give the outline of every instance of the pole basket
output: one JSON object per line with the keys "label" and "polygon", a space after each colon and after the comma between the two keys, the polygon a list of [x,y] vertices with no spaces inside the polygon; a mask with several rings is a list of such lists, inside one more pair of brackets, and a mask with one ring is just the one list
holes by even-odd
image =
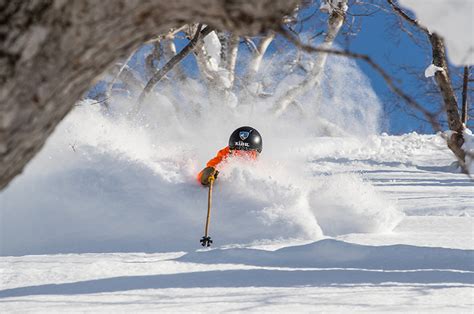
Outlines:
{"label": "pole basket", "polygon": [[210,247],[210,245],[214,242],[212,241],[210,236],[203,236],[201,240],[200,241],[202,246],[207,247],[205,246]]}

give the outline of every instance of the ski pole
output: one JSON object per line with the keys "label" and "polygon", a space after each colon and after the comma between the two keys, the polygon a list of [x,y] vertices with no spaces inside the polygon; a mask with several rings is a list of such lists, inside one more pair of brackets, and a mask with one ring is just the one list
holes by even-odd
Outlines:
{"label": "ski pole", "polygon": [[213,184],[215,179],[212,175],[209,179],[208,201],[208,206],[206,222],[205,227],[205,234],[201,240],[200,241],[202,245],[202,246],[206,246],[209,247],[211,243],[213,243],[210,236],[208,235],[210,219],[210,215],[212,203],[212,192]]}

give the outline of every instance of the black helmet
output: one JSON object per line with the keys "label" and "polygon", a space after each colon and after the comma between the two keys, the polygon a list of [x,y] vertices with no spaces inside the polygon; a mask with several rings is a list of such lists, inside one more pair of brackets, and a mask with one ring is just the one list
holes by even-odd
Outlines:
{"label": "black helmet", "polygon": [[262,139],[260,133],[255,129],[246,125],[235,130],[231,135],[229,139],[229,148],[232,150],[255,150],[261,153],[262,149]]}

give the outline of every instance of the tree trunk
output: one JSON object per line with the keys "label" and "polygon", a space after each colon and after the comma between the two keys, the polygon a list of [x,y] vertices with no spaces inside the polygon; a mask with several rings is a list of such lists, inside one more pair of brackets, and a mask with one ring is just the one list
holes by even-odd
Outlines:
{"label": "tree trunk", "polygon": [[[457,158],[464,172],[468,172],[465,163],[465,151],[461,148],[464,142],[463,134],[464,126],[460,116],[457,102],[449,74],[444,43],[442,37],[435,33],[431,33],[428,28],[422,25],[416,20],[407,15],[401,8],[394,4],[393,0],[387,0],[387,1],[395,12],[411,24],[416,27],[427,35],[430,41],[432,48],[432,64],[443,69],[442,71],[437,71],[435,74],[435,80],[440,90],[443,100],[447,116],[449,129],[454,132],[452,134],[447,140],[447,145],[453,152]],[[433,127],[435,127],[437,122],[435,124],[432,120]]]}
{"label": "tree trunk", "polygon": [[464,68],[463,79],[462,100],[462,115],[461,119],[463,124],[467,127],[467,122],[469,118],[468,113],[468,97],[467,92],[468,88],[469,76],[469,66],[465,66]]}
{"label": "tree trunk", "polygon": [[446,53],[443,38],[433,32],[429,37],[432,46],[433,62],[434,65],[443,69],[443,71],[437,71],[435,74],[435,79],[442,95],[447,116],[449,129],[453,132],[447,142],[448,146],[453,152],[462,164],[464,164],[465,158],[465,151],[461,148],[464,142],[463,134],[464,126],[461,120],[459,113],[458,105],[449,74],[446,58]]}
{"label": "tree trunk", "polygon": [[165,33],[172,27],[188,23],[203,22],[216,28],[232,31],[239,35],[253,35],[271,29],[276,29],[283,16],[291,12],[298,0],[265,0],[257,1],[235,0],[142,0],[138,1],[132,0],[25,0],[21,1],[0,1],[0,124],[0,189],[4,188],[24,167],[27,163],[41,148],[55,127],[71,109],[76,101],[86,92],[93,80],[120,58],[128,55],[142,43],[160,33]]}

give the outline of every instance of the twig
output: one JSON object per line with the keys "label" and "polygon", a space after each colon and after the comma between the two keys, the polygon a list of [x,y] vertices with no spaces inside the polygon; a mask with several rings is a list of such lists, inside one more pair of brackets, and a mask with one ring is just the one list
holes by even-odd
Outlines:
{"label": "twig", "polygon": [[103,99],[90,104],[87,105],[93,105],[100,104],[106,102],[111,98],[109,97],[107,97]]}
{"label": "twig", "polygon": [[255,54],[258,53],[258,50],[256,45],[251,38],[247,37],[244,37],[244,40],[247,46],[251,52]]}
{"label": "twig", "polygon": [[[92,105],[100,104],[105,102],[110,99],[108,98],[104,98],[104,99],[96,101],[96,102],[86,104],[89,106]],[[83,106],[83,103],[82,105],[81,101],[86,99],[87,98],[82,98],[84,99],[80,99],[82,100],[78,102],[74,105],[76,107]]]}

